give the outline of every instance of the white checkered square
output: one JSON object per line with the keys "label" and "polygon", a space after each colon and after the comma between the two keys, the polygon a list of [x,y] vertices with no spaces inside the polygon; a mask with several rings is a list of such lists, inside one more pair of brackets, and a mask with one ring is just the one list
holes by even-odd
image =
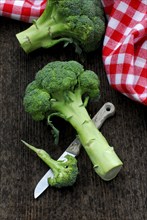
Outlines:
{"label": "white checkered square", "polygon": [[126,84],[130,85],[134,85],[134,75],[132,74],[128,74],[126,78]]}
{"label": "white checkered square", "polygon": [[135,61],[135,66],[141,67],[141,68],[145,67],[146,64],[147,66],[147,59],[141,58],[142,57],[137,57]]}
{"label": "white checkered square", "polygon": [[118,6],[117,9],[118,10],[122,12],[123,13],[125,13],[126,12],[128,8],[128,4],[124,3],[126,2],[121,1]]}
{"label": "white checkered square", "polygon": [[105,35],[104,41],[104,45],[106,45],[110,39],[110,37],[106,36]]}
{"label": "white checkered square", "polygon": [[109,24],[109,25],[112,29],[116,29],[119,24],[119,21],[114,18],[111,18]]}
{"label": "white checkered square", "polygon": [[10,15],[14,18],[12,19],[19,20],[20,20],[21,16],[22,15],[16,14],[12,14],[14,15]]}
{"label": "white checkered square", "polygon": [[132,30],[132,28],[128,27],[127,27],[124,33],[125,36],[129,35]]}
{"label": "white checkered square", "polygon": [[119,53],[118,56],[117,60],[117,64],[123,64],[125,59],[125,53]]}
{"label": "white checkered square", "polygon": [[122,74],[121,73],[117,73],[115,76],[115,84],[118,85],[122,83],[121,81],[122,79]]}
{"label": "white checkered square", "polygon": [[109,65],[111,62],[112,56],[110,55],[109,57],[108,55],[105,61],[106,65]]}
{"label": "white checkered square", "polygon": [[7,1],[5,0],[0,0],[0,5],[5,3]]}
{"label": "white checkered square", "polygon": [[20,0],[15,0],[13,4],[14,6],[18,6],[22,7],[24,5],[24,1]]}
{"label": "white checkered square", "polygon": [[132,18],[133,18],[133,20],[137,21],[141,21],[144,17],[144,13],[137,11],[136,11]]}

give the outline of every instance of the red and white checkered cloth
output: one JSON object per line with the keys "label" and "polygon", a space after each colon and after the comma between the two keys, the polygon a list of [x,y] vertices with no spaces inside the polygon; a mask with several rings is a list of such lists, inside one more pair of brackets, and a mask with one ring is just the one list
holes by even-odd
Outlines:
{"label": "red and white checkered cloth", "polygon": [[[117,90],[131,99],[141,103],[147,106],[147,0],[102,0],[105,12],[108,19],[108,22],[105,35],[103,49],[103,60],[108,80],[111,86]],[[0,0],[0,15],[27,22],[31,23],[33,19],[37,19],[41,15],[45,8],[47,0]]]}
{"label": "red and white checkered cloth", "polygon": [[32,23],[33,20],[38,18],[41,15],[45,8],[47,0],[0,0],[0,15],[3,16],[18,20],[24,21],[25,22]]}
{"label": "red and white checkered cloth", "polygon": [[108,24],[106,30],[103,47],[103,60],[109,83],[114,88],[119,91],[126,96],[143,104],[147,106],[147,0],[104,0],[102,1],[108,20]]}

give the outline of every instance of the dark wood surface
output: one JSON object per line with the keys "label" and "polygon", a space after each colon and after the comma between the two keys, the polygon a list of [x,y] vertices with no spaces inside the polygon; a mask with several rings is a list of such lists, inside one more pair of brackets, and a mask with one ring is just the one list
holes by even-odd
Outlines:
{"label": "dark wood surface", "polygon": [[85,68],[93,70],[99,75],[101,83],[101,97],[99,102],[91,102],[87,108],[92,117],[104,103],[110,101],[116,106],[116,112],[115,116],[107,120],[101,130],[104,135],[112,146],[114,146],[117,153],[124,163],[123,168],[117,177],[113,181],[107,182],[102,181],[94,172],[91,164],[83,148],[78,158],[79,173],[77,181],[73,187],[59,190],[49,187],[36,201],[33,197],[33,192],[36,185],[40,178],[44,175],[48,168],[39,158],[23,146],[20,139],[22,139],[38,147],[42,147],[50,153],[56,160],[75,137],[75,132],[68,123],[58,118],[53,120],[55,124],[60,130],[60,139],[59,146],[55,146],[51,131],[45,122],[36,123],[25,113],[22,103],[22,99],[26,85],[34,79],[35,73],[50,61],[59,60],[75,60],[79,61],[79,57],[74,53],[74,49],[70,46],[64,49],[59,45],[47,50],[39,50],[28,55],[25,54],[18,44],[15,34],[27,28],[30,25],[0,17],[0,220],[91,220],[143,220],[147,219],[146,210],[146,196],[147,172],[146,168],[147,138],[147,107],[132,101],[118,92],[113,90],[109,85],[107,79],[104,69],[101,56],[101,48],[86,57],[84,64]]}

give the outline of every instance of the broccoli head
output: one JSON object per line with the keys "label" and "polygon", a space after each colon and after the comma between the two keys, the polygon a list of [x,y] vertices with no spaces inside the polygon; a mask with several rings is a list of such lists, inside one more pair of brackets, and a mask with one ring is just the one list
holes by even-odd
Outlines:
{"label": "broccoli head", "polygon": [[105,31],[105,25],[104,12],[100,0],[56,0],[47,0],[46,8],[41,16],[26,30],[17,34],[16,36],[20,44],[24,51],[28,53],[42,47],[45,48],[49,48],[61,42],[64,42],[64,45],[68,45],[68,43],[73,43],[76,47],[76,51],[80,53],[81,49],[86,52],[95,51],[98,47],[99,43],[103,36]]}
{"label": "broccoli head", "polygon": [[57,111],[56,109],[58,105],[66,103],[72,103],[72,99],[78,98],[81,105],[81,96],[83,95],[85,100],[87,96],[88,97],[99,97],[99,80],[97,75],[93,71],[89,70],[84,71],[83,66],[79,63],[75,61],[55,61],[46,65],[42,70],[38,71],[36,75],[35,80],[28,85],[25,92],[24,102],[25,110],[31,114],[34,120],[41,120],[47,117],[48,115]]}
{"label": "broccoli head", "polygon": [[57,160],[59,161],[52,160],[52,165],[50,165],[50,166],[52,170],[54,175],[53,178],[51,176],[48,180],[49,184],[52,186],[59,188],[71,186],[76,182],[77,177],[78,173],[77,160],[76,158],[70,155],[66,155],[65,157],[66,161],[62,160]]}
{"label": "broccoli head", "polygon": [[84,68],[81,64],[76,61],[55,61],[48,64],[43,68],[37,72],[36,76],[34,81],[27,86],[23,102],[26,111],[36,120],[42,120],[46,118],[49,122],[52,115],[57,115],[61,117],[70,123],[74,127],[77,132],[80,141],[87,153],[90,159],[93,164],[95,170],[104,180],[109,180],[115,177],[119,171],[122,165],[122,163],[118,157],[115,153],[113,147],[110,147],[108,143],[104,137],[101,133],[96,127],[90,117],[86,109],[86,105],[91,97],[93,99],[99,97],[100,93],[99,89],[100,83],[98,76],[96,73],[90,70],[84,70]]}
{"label": "broccoli head", "polygon": [[47,152],[42,149],[39,149],[29,144],[24,141],[22,141],[24,144],[38,155],[51,169],[53,174],[52,177],[49,178],[48,181],[50,185],[57,188],[61,188],[71,186],[75,183],[77,178],[78,172],[77,159],[74,157],[70,155],[66,155],[64,160],[57,160],[57,161],[51,158],[51,157]]}

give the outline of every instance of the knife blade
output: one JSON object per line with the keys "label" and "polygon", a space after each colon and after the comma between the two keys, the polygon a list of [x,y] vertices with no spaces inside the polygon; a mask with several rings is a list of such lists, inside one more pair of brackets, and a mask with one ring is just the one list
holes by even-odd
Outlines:
{"label": "knife blade", "polygon": [[[93,118],[94,119],[92,119],[98,129],[102,126],[105,120],[111,116],[113,116],[115,113],[115,106],[110,102],[106,102],[108,103],[105,103]],[[48,187],[49,186],[48,179],[49,177],[53,177],[53,173],[51,169],[49,169],[46,173],[40,180],[36,186],[34,192],[34,197],[35,199],[39,197]],[[65,156],[68,155],[70,155],[74,157],[78,156],[80,152],[81,144],[78,138],[75,138],[75,139],[58,159],[59,160],[65,160]]]}

